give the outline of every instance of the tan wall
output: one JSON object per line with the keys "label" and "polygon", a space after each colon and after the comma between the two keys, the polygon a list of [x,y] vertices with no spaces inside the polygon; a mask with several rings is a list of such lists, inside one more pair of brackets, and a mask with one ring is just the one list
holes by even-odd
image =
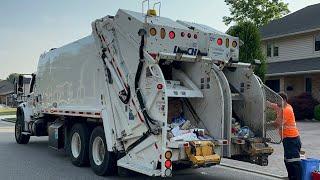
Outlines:
{"label": "tan wall", "polygon": [[316,74],[316,75],[311,76],[312,80],[312,91],[313,97],[319,100],[320,102],[320,74]]}
{"label": "tan wall", "polygon": [[320,57],[320,51],[315,51],[314,48],[314,43],[315,35],[320,33],[319,31],[315,32],[304,34],[300,34],[281,38],[262,41],[262,49],[266,55],[267,43],[273,44],[279,47],[279,56],[275,57],[267,57],[267,62],[275,62],[291,60],[302,59],[317,57]]}
{"label": "tan wall", "polygon": [[[294,96],[300,95],[300,94],[305,92],[305,78],[310,77],[308,78],[312,78],[312,96],[320,101],[320,74],[311,74],[309,75],[298,75],[290,76],[278,77],[266,78],[269,80],[276,79],[280,79],[280,91],[283,91],[287,93],[289,98],[289,99]],[[287,91],[287,87],[290,86],[294,89],[291,91]]]}
{"label": "tan wall", "polygon": [[6,96],[0,96],[0,104],[5,104],[6,102]]}
{"label": "tan wall", "polygon": [[[305,88],[304,77],[302,76],[296,76],[292,77],[284,77],[284,89],[286,93],[287,93],[289,98],[296,96],[304,92],[305,92]],[[293,90],[291,91],[287,91],[287,87],[289,86],[293,87]]]}

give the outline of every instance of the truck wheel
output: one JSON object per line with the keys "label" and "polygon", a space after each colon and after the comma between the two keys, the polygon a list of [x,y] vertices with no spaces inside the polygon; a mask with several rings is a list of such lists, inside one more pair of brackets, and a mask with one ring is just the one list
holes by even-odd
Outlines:
{"label": "truck wheel", "polygon": [[72,164],[79,167],[88,164],[88,163],[89,135],[88,130],[85,124],[74,124],[70,132],[69,141],[69,153],[71,160]]}
{"label": "truck wheel", "polygon": [[24,118],[23,109],[22,111],[19,107],[17,110],[17,118],[15,124],[15,138],[17,143],[20,144],[27,144],[29,142],[30,138],[30,137],[31,136],[22,134],[24,127]]}
{"label": "truck wheel", "polygon": [[89,150],[89,154],[90,164],[92,169],[95,173],[96,174],[100,176],[108,175],[114,175],[116,172],[116,155],[112,152],[107,151],[107,146],[105,138],[104,129],[101,127],[96,127],[93,131],[90,138]]}

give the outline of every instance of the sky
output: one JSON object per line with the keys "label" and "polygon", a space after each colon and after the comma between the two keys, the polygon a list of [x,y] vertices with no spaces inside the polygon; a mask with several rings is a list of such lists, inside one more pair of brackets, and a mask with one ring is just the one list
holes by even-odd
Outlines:
{"label": "sky", "polygon": [[[140,12],[142,11],[141,0],[51,0],[0,0],[0,79],[4,79],[11,73],[32,73],[36,71],[37,64],[40,54],[54,47],[60,47],[90,34],[91,32],[91,22],[107,15],[115,15],[118,9],[127,9]],[[174,20],[179,19],[208,25],[221,31],[225,31],[229,28],[222,22],[222,16],[229,16],[229,10],[224,1],[225,0],[161,0],[161,16],[168,17]],[[320,0],[284,0],[289,4],[289,8],[291,12],[295,11],[312,4],[320,3]],[[150,2],[155,2],[155,0],[151,0]]]}

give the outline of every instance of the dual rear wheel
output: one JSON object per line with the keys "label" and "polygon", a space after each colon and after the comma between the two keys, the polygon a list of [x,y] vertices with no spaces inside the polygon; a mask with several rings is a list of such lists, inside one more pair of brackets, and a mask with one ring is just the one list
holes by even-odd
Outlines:
{"label": "dual rear wheel", "polygon": [[116,155],[112,152],[108,151],[105,137],[104,130],[101,126],[95,127],[90,136],[88,128],[85,124],[74,124],[70,132],[69,141],[69,153],[72,163],[77,166],[84,166],[90,163],[92,170],[98,175],[102,176],[107,175],[111,175],[115,174],[116,166]]}

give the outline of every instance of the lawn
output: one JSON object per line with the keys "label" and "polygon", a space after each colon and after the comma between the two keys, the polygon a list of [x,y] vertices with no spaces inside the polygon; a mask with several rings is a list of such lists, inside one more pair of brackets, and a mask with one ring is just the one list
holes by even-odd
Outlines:
{"label": "lawn", "polygon": [[16,108],[0,108],[0,116],[3,115],[15,115],[16,113]]}

